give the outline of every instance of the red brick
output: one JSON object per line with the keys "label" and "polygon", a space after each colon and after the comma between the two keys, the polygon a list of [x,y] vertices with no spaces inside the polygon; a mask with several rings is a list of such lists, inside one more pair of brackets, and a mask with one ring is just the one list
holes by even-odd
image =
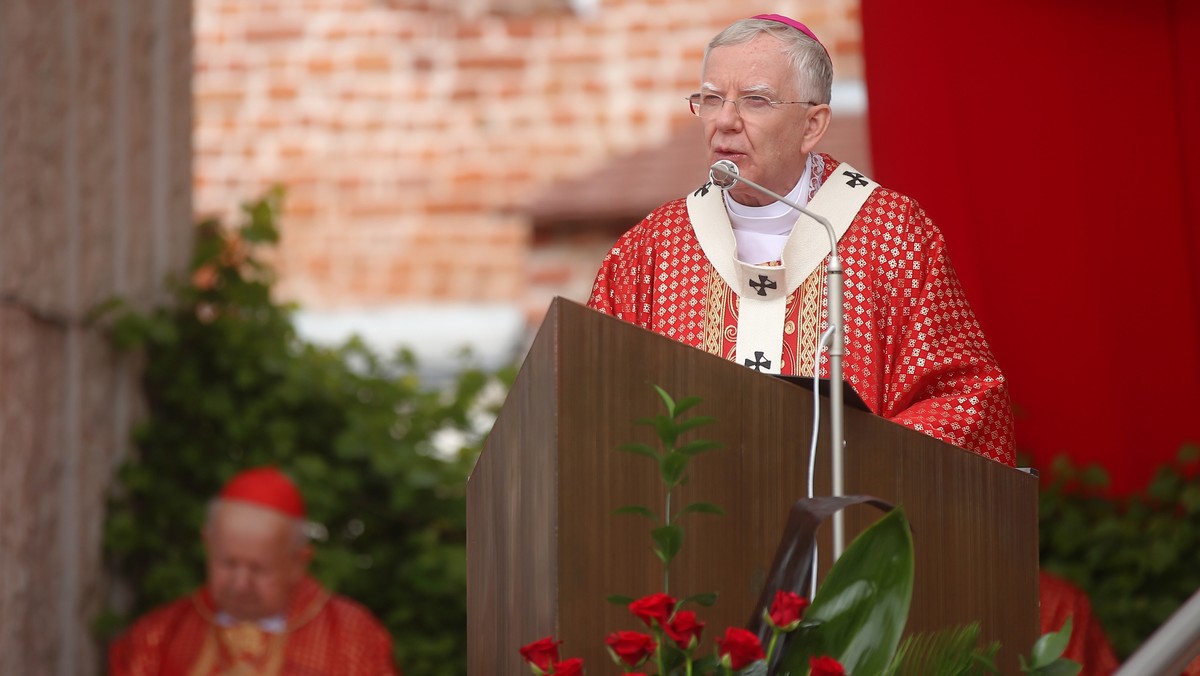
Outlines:
{"label": "red brick", "polygon": [[520,70],[526,67],[527,61],[522,57],[503,55],[494,55],[490,56],[472,56],[460,57],[457,67],[467,70],[475,69],[492,70]]}
{"label": "red brick", "polygon": [[324,57],[315,57],[309,59],[306,64],[306,69],[310,74],[317,75],[327,75],[334,72],[334,64],[331,59]]}
{"label": "red brick", "polygon": [[466,196],[457,198],[437,199],[428,200],[423,210],[426,214],[435,216],[440,215],[475,213],[482,211],[483,207],[482,203],[478,200],[474,200]]}
{"label": "red brick", "polygon": [[364,54],[356,56],[353,62],[355,70],[362,72],[385,72],[391,69],[391,59],[385,54],[376,53],[372,54]]}
{"label": "red brick", "polygon": [[248,42],[276,42],[296,40],[304,36],[304,25],[299,23],[268,26],[253,26],[244,31]]}
{"label": "red brick", "polygon": [[842,56],[860,54],[862,50],[860,41],[856,39],[841,38],[836,40],[833,46],[830,50],[831,54]]}
{"label": "red brick", "polygon": [[297,88],[289,85],[273,85],[268,88],[268,97],[274,100],[294,100],[297,96]]}
{"label": "red brick", "polygon": [[571,269],[567,266],[563,265],[536,268],[530,272],[527,281],[532,284],[555,286],[562,286],[572,279],[573,274]]}
{"label": "red brick", "polygon": [[195,92],[195,102],[197,106],[209,104],[224,104],[239,103],[245,98],[245,94],[243,90],[236,88],[226,88],[204,87]]}

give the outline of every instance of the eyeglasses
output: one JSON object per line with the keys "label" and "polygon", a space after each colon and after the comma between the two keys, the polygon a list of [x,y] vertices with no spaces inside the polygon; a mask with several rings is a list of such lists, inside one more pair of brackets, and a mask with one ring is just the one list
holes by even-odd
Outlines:
{"label": "eyeglasses", "polygon": [[748,95],[733,99],[727,99],[719,95],[710,93],[696,93],[689,96],[688,99],[692,113],[703,118],[711,118],[717,116],[726,102],[733,102],[739,115],[746,117],[763,114],[781,105],[796,104],[817,105],[816,101],[776,101],[762,95]]}

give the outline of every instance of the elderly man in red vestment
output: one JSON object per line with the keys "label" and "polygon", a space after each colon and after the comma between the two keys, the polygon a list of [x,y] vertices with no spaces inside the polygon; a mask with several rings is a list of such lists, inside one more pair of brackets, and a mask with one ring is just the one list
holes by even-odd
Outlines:
{"label": "elderly man in red vestment", "polygon": [[[874,413],[997,461],[1014,465],[1015,447],[1009,390],[948,258],[944,237],[923,209],[911,198],[880,186],[853,167],[815,151],[831,120],[832,63],[826,50],[806,25],[773,13],[736,22],[712,39],[705,52],[700,91],[690,97],[691,111],[702,119],[709,163],[731,160],[742,176],[832,221],[845,273],[845,378]],[[597,274],[588,306],[698,348],[767,373],[828,376],[828,365],[817,356],[827,300],[825,282],[830,249],[825,229],[812,219],[740,182],[726,192],[709,182],[690,195],[664,204],[617,240]],[[1042,593],[1044,619],[1062,625],[1064,608],[1076,614],[1070,655],[1084,659],[1087,674],[1111,673],[1115,661],[1079,589],[1048,583]]]}
{"label": "elderly man in red vestment", "polygon": [[175,676],[327,674],[377,676],[397,674],[392,655],[390,635],[368,610],[348,599],[329,593],[306,573],[312,553],[305,534],[305,507],[298,489],[283,473],[273,468],[255,468],[235,475],[212,503],[203,533],[207,554],[207,584],[195,593],[149,612],[110,648],[110,672],[115,676]]}
{"label": "elderly man in red vestment", "polygon": [[[814,150],[829,126],[832,64],[823,46],[802,23],[777,15],[764,15],[735,23],[713,39],[705,55],[701,90],[689,98],[692,111],[702,119],[709,163],[727,159],[739,167],[740,175],[830,219],[839,237],[838,248],[845,272],[845,378],[874,413],[1009,465],[1015,463],[1011,408],[1007,387],[949,261],[943,236],[916,201],[880,186],[853,167]],[[665,203],[619,239],[600,267],[588,305],[679,341],[766,372],[799,375],[812,374],[817,365],[827,377],[828,365],[818,361],[818,340],[824,327],[825,268],[830,250],[826,230],[811,219],[739,182],[726,193],[706,183],[689,196]]]}

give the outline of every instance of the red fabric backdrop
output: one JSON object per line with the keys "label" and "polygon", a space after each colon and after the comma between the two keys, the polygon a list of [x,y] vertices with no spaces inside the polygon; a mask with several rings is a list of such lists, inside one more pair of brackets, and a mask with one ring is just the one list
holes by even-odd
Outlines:
{"label": "red fabric backdrop", "polygon": [[877,181],[917,198],[946,234],[950,254],[1012,388],[1020,448],[1044,469],[1055,455],[1066,454],[1077,463],[1098,462],[1108,468],[1116,494],[1141,488],[1184,443],[1200,441],[1200,191],[1200,3],[1193,0],[905,0],[863,0],[862,13],[873,160]]}

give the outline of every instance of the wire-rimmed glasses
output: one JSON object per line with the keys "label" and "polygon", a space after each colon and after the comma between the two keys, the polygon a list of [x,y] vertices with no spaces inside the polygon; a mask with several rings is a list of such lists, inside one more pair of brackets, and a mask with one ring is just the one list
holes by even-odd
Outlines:
{"label": "wire-rimmed glasses", "polygon": [[692,113],[702,118],[711,118],[719,114],[726,102],[733,102],[736,110],[740,116],[751,116],[773,110],[778,106],[792,104],[818,105],[815,101],[777,101],[763,95],[747,95],[733,99],[727,99],[714,93],[695,93],[686,98],[689,102]]}

